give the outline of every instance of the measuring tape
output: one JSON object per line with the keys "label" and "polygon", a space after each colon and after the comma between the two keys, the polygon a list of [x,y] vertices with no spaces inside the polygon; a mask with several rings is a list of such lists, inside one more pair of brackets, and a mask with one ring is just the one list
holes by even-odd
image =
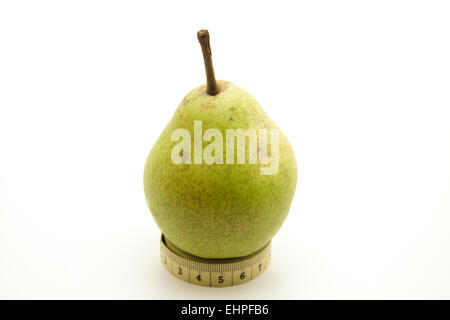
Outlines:
{"label": "measuring tape", "polygon": [[264,247],[253,254],[242,258],[222,259],[204,259],[193,256],[175,247],[162,235],[160,243],[161,245],[161,261],[164,267],[174,276],[181,280],[198,285],[210,287],[224,287],[236,285],[244,283],[256,278],[266,269],[270,261],[271,246],[270,242]]}

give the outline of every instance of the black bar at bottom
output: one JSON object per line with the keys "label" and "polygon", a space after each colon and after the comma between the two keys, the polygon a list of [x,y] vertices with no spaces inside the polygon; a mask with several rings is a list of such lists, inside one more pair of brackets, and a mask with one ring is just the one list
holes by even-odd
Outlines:
{"label": "black bar at bottom", "polygon": [[404,317],[409,315],[426,319],[433,315],[448,315],[450,305],[449,301],[403,301],[374,301],[366,300],[356,301],[346,300],[342,301],[288,300],[235,300],[231,301],[211,300],[151,300],[127,301],[79,300],[72,301],[66,300],[53,301],[45,300],[39,301],[0,301],[0,314],[5,315],[7,310],[15,316],[41,316],[50,317],[54,316],[61,319],[67,316],[84,318],[112,316],[127,319],[133,317],[157,319],[288,319],[319,317],[331,317],[342,316],[361,319],[368,317],[382,319],[386,317],[399,316]]}

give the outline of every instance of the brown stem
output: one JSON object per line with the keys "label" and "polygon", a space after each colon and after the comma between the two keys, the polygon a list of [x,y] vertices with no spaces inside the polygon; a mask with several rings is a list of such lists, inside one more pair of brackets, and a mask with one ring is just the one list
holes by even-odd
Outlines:
{"label": "brown stem", "polygon": [[210,44],[209,39],[210,39],[208,30],[201,30],[197,32],[197,36],[201,46],[203,55],[205,68],[207,79],[207,93],[213,96],[217,94],[220,90],[219,89],[215,78],[212,60]]}

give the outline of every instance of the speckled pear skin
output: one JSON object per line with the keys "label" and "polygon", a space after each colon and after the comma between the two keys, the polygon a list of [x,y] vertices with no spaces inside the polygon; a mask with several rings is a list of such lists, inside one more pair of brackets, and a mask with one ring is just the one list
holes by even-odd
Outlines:
{"label": "speckled pear skin", "polygon": [[[279,131],[279,169],[275,175],[260,175],[260,168],[269,165],[252,164],[225,164],[226,150],[224,141],[224,164],[193,164],[194,154],[193,121],[202,120],[203,132],[210,128],[220,129],[225,139],[225,129],[279,129],[266,114],[255,99],[248,92],[229,82],[218,81],[220,92],[214,96],[207,94],[205,84],[192,90],[181,102],[172,118],[153,147],[146,161],[144,173],[144,187],[147,203],[154,218],[165,236],[177,247],[193,255],[204,258],[235,258],[249,255],[266,245],[278,231],[287,216],[295,191],[297,178],[297,166],[293,150],[283,133]],[[185,128],[191,132],[191,164],[174,164],[171,160],[171,150],[180,141],[171,141],[172,131],[179,128]],[[210,142],[202,142],[204,147]]]}

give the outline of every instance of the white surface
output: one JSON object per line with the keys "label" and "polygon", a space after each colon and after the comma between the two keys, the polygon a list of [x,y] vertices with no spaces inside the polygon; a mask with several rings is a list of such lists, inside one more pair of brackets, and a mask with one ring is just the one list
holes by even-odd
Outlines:
{"label": "white surface", "polygon": [[[0,298],[102,298],[173,299],[346,298],[450,298],[450,41],[450,5],[444,1],[341,1],[277,2],[252,1],[160,1],[152,5],[149,1],[1,1],[0,14]],[[146,156],[184,95],[205,79],[196,30],[209,28],[217,78],[232,81],[251,92],[290,139],[297,156],[299,170],[298,187],[289,217],[273,242],[272,266],[259,278],[244,285],[223,289],[202,288],[178,281],[165,271],[159,261],[159,231],[145,204],[141,177]]]}

